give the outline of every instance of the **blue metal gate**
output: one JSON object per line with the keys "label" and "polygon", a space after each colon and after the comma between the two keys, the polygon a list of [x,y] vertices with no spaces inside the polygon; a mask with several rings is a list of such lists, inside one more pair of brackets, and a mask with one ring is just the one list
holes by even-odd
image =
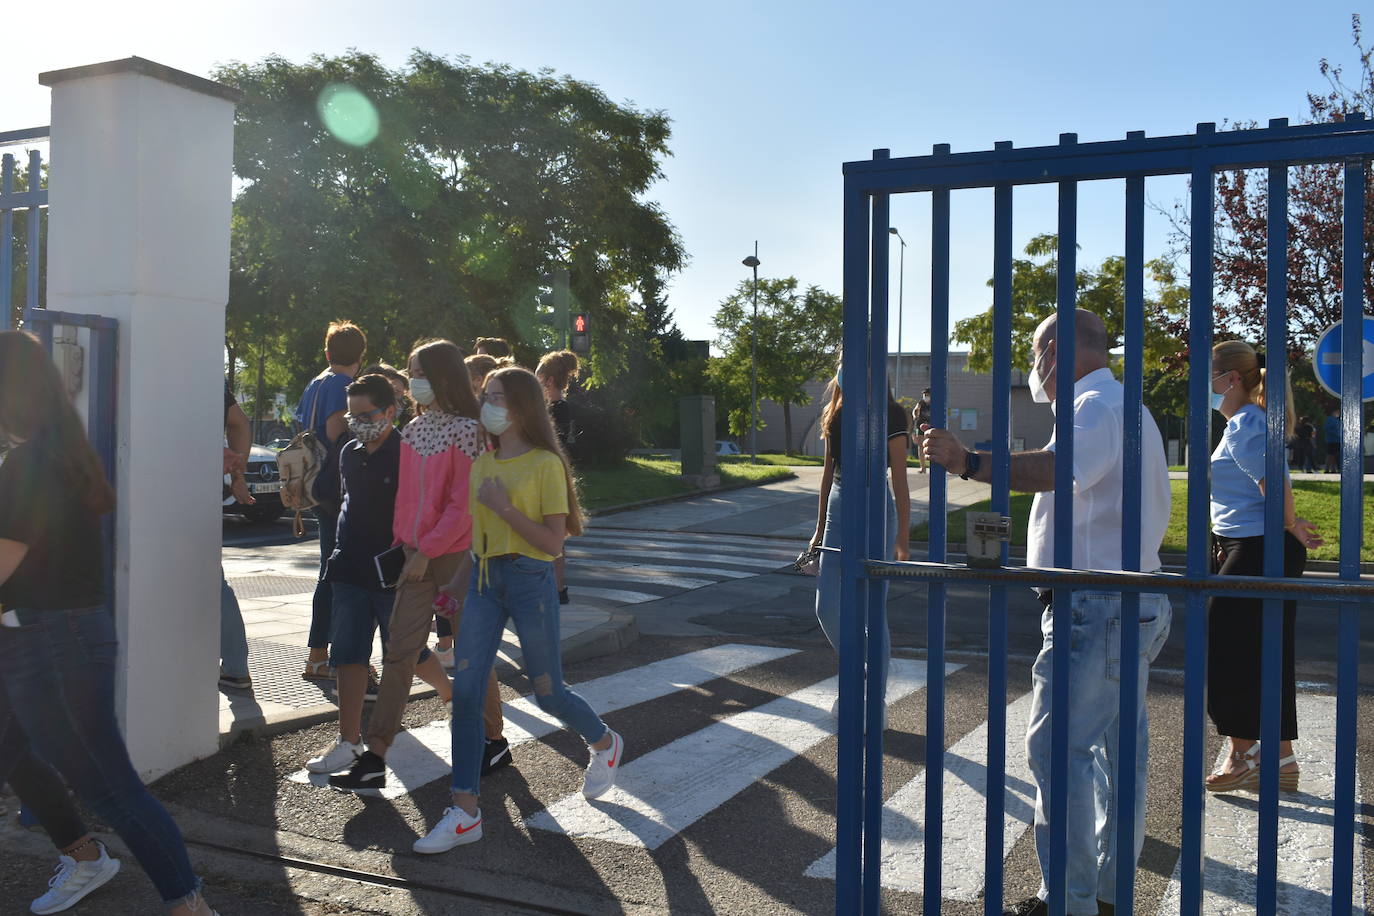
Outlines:
{"label": "blue metal gate", "polygon": [[[842,521],[842,613],[836,913],[879,912],[882,791],[882,684],[865,683],[864,669],[876,670],[878,643],[865,634],[887,624],[878,588],[883,577],[911,577],[927,583],[929,659],[925,772],[944,772],[945,598],[950,582],[989,588],[988,782],[985,841],[986,914],[1001,913],[1008,586],[1053,588],[1052,709],[1065,709],[1069,693],[1070,594],[1085,587],[1123,592],[1120,699],[1123,716],[1136,708],[1140,593],[1183,595],[1187,609],[1181,860],[1182,913],[1199,914],[1202,902],[1206,600],[1211,595],[1263,596],[1261,774],[1257,910],[1273,914],[1277,904],[1278,766],[1282,600],[1296,597],[1339,604],[1336,788],[1331,914],[1351,913],[1354,857],[1358,604],[1374,598],[1374,583],[1360,580],[1363,406],[1361,400],[1362,363],[1363,216],[1368,158],[1374,157],[1374,125],[1353,114],[1343,123],[1291,127],[1281,119],[1264,128],[1217,133],[1213,124],[1200,124],[1193,135],[1151,138],[1138,131],[1119,141],[1084,144],[1065,133],[1057,146],[1017,149],[1005,141],[989,151],[953,155],[943,143],[930,156],[892,159],[886,149],[844,167],[845,376],[865,381],[845,388],[842,465],[864,469],[864,487],[848,494]],[[1020,184],[1058,185],[1058,352],[1073,352],[1078,182],[1125,179],[1125,386],[1123,571],[1104,573],[1072,570],[1073,410],[1057,413],[1054,569],[1005,568],[990,570],[951,565],[946,554],[944,470],[932,467],[929,558],[924,562],[889,562],[884,535],[889,196],[929,191],[932,201],[932,416],[946,417],[950,271],[950,192],[954,189],[994,189],[994,378],[992,511],[1009,512],[1013,189]],[[1310,163],[1341,163],[1344,174],[1344,253],[1340,570],[1339,581],[1283,580],[1283,487],[1267,488],[1264,577],[1219,577],[1208,574],[1209,486],[1189,486],[1186,574],[1140,573],[1142,375],[1144,328],[1144,184],[1146,176],[1187,175],[1192,185],[1188,472],[1192,482],[1209,482],[1215,172],[1265,167],[1269,178],[1267,355],[1270,372],[1266,479],[1283,479],[1287,334],[1287,169]],[[1067,723],[1062,715],[1052,721],[1049,906],[1052,915],[1066,912]],[[942,778],[927,776],[924,815],[924,912],[940,913]],[[1117,879],[1117,914],[1131,915],[1136,863],[1123,861]],[[1118,802],[1118,849],[1133,848],[1134,806]],[[1074,391],[1073,361],[1058,360],[1057,391]],[[1122,767],[1117,799],[1134,796],[1134,769]],[[1121,729],[1121,760],[1134,759],[1135,735]]]}
{"label": "blue metal gate", "polygon": [[[42,179],[42,155],[39,149],[30,149],[22,189],[15,190],[16,159],[13,153],[0,155],[0,330],[11,328],[13,321],[15,275],[14,264],[15,245],[14,218],[16,210],[26,211],[22,250],[24,261],[24,308],[32,309],[40,307],[41,227],[42,211],[46,208],[48,195]],[[50,130],[45,126],[0,133],[0,147],[16,145],[29,141],[44,141]]]}

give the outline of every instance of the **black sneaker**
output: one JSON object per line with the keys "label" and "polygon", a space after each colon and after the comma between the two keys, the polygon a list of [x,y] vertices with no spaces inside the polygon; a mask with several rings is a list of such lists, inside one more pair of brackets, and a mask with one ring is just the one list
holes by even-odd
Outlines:
{"label": "black sneaker", "polygon": [[364,789],[379,789],[386,786],[384,759],[371,751],[365,751],[346,773],[330,776],[329,783],[331,787],[348,791]]}
{"label": "black sneaker", "polygon": [[1036,895],[1025,899],[1011,907],[1004,909],[1003,916],[1048,916],[1048,907],[1046,901],[1042,900]]}
{"label": "black sneaker", "polygon": [[241,676],[228,674],[221,671],[218,680],[218,684],[221,688],[240,690],[250,690],[252,686],[251,676],[245,674]]}
{"label": "black sneaker", "polygon": [[559,603],[561,605],[566,605],[570,603],[570,599],[568,591],[566,587],[558,591]]}
{"label": "black sneaker", "polygon": [[485,742],[482,766],[480,773],[484,776],[497,769],[510,765],[513,761],[508,740],[503,737],[493,740],[488,738]]}

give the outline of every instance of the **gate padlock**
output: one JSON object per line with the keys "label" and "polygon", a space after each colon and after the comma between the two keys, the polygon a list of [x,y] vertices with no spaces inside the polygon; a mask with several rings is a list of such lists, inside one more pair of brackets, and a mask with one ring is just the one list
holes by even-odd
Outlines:
{"label": "gate padlock", "polygon": [[1010,539],[1011,518],[994,512],[971,512],[966,514],[966,562],[972,567],[996,568],[1001,566],[1001,545]]}

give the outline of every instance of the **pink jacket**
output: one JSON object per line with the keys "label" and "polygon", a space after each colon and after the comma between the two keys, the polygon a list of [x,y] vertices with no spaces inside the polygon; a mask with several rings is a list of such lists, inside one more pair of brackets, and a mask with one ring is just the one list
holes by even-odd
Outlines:
{"label": "pink jacket", "polygon": [[472,520],[469,508],[469,480],[472,463],[480,453],[480,432],[477,420],[446,414],[432,407],[409,423],[402,432],[400,471],[393,525],[394,541],[416,548],[430,559],[468,549],[471,544]]}

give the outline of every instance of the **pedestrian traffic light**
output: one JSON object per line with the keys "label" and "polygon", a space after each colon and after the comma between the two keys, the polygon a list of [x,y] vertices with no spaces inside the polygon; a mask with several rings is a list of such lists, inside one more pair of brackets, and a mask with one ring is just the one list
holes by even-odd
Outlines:
{"label": "pedestrian traffic light", "polygon": [[570,349],[574,352],[580,354],[589,353],[590,347],[589,320],[587,313],[581,312],[572,316],[570,340]]}
{"label": "pedestrian traffic light", "polygon": [[555,333],[556,345],[563,345],[569,327],[568,316],[570,304],[570,271],[564,267],[556,267],[540,275],[539,282],[541,289],[536,295],[536,300],[543,311],[547,314],[549,324]]}

